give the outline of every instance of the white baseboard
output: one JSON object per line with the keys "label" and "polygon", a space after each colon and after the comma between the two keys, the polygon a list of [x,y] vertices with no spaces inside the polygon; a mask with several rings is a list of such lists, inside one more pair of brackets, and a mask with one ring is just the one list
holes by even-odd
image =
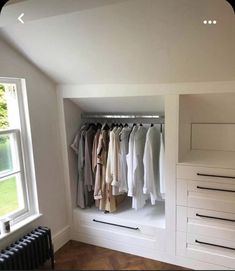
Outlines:
{"label": "white baseboard", "polygon": [[70,227],[69,225],[65,227],[61,230],[55,234],[53,235],[52,240],[54,247],[54,252],[55,252],[59,249],[70,240],[71,240],[70,233]]}

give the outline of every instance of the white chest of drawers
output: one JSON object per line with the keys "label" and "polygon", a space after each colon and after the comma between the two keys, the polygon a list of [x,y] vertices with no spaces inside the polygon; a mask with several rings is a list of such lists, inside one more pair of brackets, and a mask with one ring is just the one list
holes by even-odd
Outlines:
{"label": "white chest of drawers", "polygon": [[235,269],[235,170],[209,167],[204,167],[181,165],[177,165],[177,255],[193,258],[201,261],[219,265],[223,268]]}

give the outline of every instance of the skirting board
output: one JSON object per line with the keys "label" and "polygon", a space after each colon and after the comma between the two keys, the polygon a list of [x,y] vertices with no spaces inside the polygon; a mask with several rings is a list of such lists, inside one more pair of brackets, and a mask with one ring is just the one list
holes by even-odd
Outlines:
{"label": "skirting board", "polygon": [[53,235],[52,240],[54,247],[54,252],[55,252],[68,242],[70,239],[71,241],[70,231],[70,227],[69,225],[65,227],[61,230],[55,234]]}
{"label": "skirting board", "polygon": [[[167,255],[164,251],[153,251],[149,250],[149,251],[141,249],[141,247],[129,245],[117,242],[111,242],[107,239],[102,239],[104,238],[98,240],[93,237],[95,236],[89,236],[79,232],[72,232],[72,240],[81,242],[102,247],[127,253],[159,261],[192,269],[199,270],[221,270],[221,266],[214,265],[209,263],[202,262],[187,258],[179,256],[171,256]],[[223,270],[231,270],[229,269],[223,267]]]}

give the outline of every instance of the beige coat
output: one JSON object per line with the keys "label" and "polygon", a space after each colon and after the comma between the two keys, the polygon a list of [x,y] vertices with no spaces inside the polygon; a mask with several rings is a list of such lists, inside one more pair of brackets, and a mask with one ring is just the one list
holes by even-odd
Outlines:
{"label": "beige coat", "polygon": [[100,200],[100,204],[99,206],[100,210],[106,210],[104,211],[114,212],[116,209],[116,202],[111,190],[111,185],[110,183],[106,183],[106,176],[107,160],[109,144],[109,131],[105,130],[102,130],[100,134],[97,149],[97,164],[95,180],[95,184],[94,197],[96,200]]}

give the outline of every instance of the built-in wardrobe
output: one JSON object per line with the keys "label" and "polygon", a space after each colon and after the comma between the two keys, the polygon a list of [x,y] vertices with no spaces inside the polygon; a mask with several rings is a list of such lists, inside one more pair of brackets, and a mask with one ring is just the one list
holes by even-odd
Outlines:
{"label": "built-in wardrobe", "polygon": [[[218,88],[214,94],[210,89],[206,94],[207,84],[203,91],[195,86],[193,91],[184,91],[185,94],[173,90],[159,91],[135,91],[131,88],[129,93],[123,89],[119,92],[115,91],[94,91],[95,85],[85,92],[77,87],[59,87],[58,92],[60,118],[68,208],[70,212],[71,239],[75,240],[187,267],[194,269],[235,269],[235,191],[235,93],[219,93]],[[127,123],[131,126],[134,122],[148,127],[152,124],[160,130],[163,126],[165,151],[164,167],[165,183],[165,198],[154,205],[149,203],[139,210],[131,209],[131,199],[126,197],[116,212],[110,213],[100,211],[95,206],[83,209],[78,207],[76,203],[78,174],[77,169],[77,157],[71,147],[74,138],[80,127],[86,122],[114,122]]]}

